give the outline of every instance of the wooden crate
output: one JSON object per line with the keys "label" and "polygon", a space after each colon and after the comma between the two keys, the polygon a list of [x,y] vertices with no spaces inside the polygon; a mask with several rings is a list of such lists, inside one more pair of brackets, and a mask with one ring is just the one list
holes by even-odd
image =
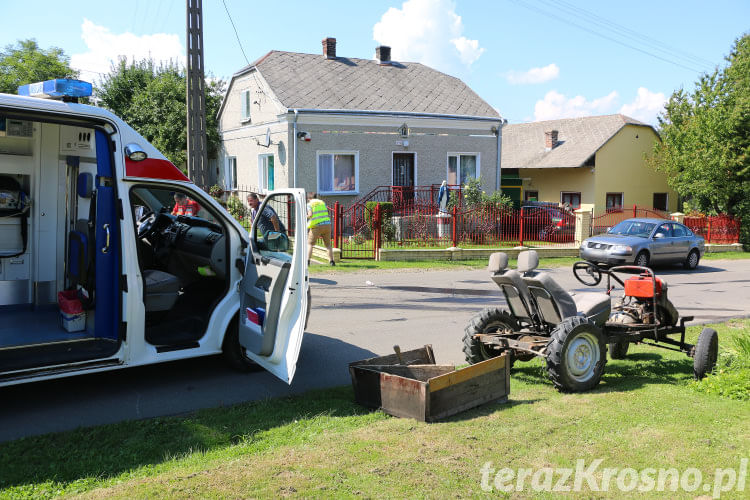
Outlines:
{"label": "wooden crate", "polygon": [[510,387],[509,366],[506,354],[458,370],[452,365],[436,365],[432,347],[428,345],[422,348],[404,352],[399,355],[377,357],[351,363],[349,368],[356,400],[361,405],[381,409],[389,414],[400,417],[406,417],[429,422],[439,420],[491,401],[507,401]]}

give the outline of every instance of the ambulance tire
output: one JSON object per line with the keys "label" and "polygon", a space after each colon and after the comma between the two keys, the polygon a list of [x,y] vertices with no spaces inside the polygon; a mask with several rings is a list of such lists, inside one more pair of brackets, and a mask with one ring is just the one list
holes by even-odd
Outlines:
{"label": "ambulance tire", "polygon": [[235,316],[229,324],[225,336],[222,348],[222,354],[226,362],[234,369],[241,372],[252,372],[263,371],[262,367],[247,357],[245,348],[240,345],[239,340],[238,316]]}

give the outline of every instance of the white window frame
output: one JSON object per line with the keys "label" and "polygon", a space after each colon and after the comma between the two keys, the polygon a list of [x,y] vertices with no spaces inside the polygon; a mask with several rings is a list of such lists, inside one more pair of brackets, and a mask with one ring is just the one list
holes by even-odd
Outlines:
{"label": "white window frame", "polygon": [[235,191],[238,189],[237,168],[237,160],[236,156],[227,156],[225,162],[225,184],[226,190],[231,191]]}
{"label": "white window frame", "polygon": [[251,109],[251,90],[245,90],[240,92],[240,104],[241,108],[240,117],[240,122],[245,123],[251,122],[251,118],[252,114]]}
{"label": "white window frame", "polygon": [[457,184],[461,185],[460,172],[460,156],[476,156],[476,179],[481,178],[481,153],[477,152],[448,152],[446,155],[446,175],[445,179],[447,180],[449,177],[449,159],[452,155],[457,157],[457,162],[456,166],[457,170]]}
{"label": "white window frame", "polygon": [[[327,195],[331,196],[338,195],[359,195],[359,151],[355,150],[320,150],[316,152],[316,182],[317,192],[321,195]],[[324,190],[320,185],[320,157],[324,155],[354,155],[355,190],[351,191]]]}
{"label": "white window frame", "polygon": [[271,191],[267,186],[267,158],[273,158],[274,168],[274,189],[278,189],[276,183],[278,178],[276,169],[277,163],[275,156],[273,153],[258,154],[258,184],[260,192],[265,194]]}
{"label": "white window frame", "polygon": [[395,185],[394,184],[393,169],[393,163],[395,154],[411,154],[414,159],[414,186],[419,186],[418,179],[418,153],[414,151],[392,151],[391,160],[391,169],[390,167],[391,173],[391,186]]}

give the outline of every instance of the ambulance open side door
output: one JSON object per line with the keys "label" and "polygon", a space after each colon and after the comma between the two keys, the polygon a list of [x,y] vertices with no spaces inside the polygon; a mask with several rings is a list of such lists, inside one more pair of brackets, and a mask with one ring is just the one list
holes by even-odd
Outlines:
{"label": "ambulance open side door", "polygon": [[250,246],[247,252],[244,275],[240,283],[239,340],[247,357],[260,365],[280,379],[290,384],[294,374],[304,332],[307,303],[307,252],[306,207],[305,192],[301,189],[284,189],[270,193],[258,208],[250,233]]}

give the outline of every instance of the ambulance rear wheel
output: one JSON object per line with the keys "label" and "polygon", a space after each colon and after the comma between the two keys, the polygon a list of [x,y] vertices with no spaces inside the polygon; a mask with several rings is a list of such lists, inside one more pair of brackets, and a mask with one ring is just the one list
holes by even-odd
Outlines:
{"label": "ambulance rear wheel", "polygon": [[226,362],[234,369],[241,372],[254,372],[263,370],[262,367],[247,357],[245,348],[240,345],[239,338],[238,316],[235,316],[230,323],[225,334],[222,350],[222,354]]}

